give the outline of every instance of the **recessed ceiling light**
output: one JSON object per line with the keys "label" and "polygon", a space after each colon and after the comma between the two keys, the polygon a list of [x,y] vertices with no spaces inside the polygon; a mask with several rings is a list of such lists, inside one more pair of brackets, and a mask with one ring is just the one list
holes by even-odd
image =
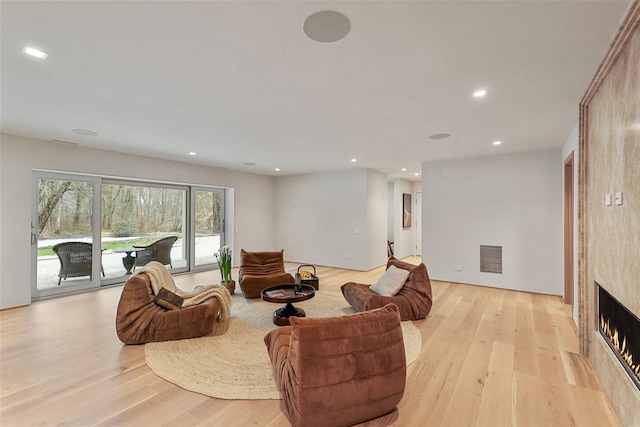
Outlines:
{"label": "recessed ceiling light", "polygon": [[415,174],[414,172],[414,176],[420,176],[420,173],[416,172]]}
{"label": "recessed ceiling light", "polygon": [[246,162],[244,163],[243,164],[243,165],[250,166],[254,166],[257,164],[253,162]]}
{"label": "recessed ceiling light", "polygon": [[276,172],[280,171],[280,168],[276,168],[274,169]]}
{"label": "recessed ceiling light", "polygon": [[401,171],[404,172],[408,169],[405,168],[402,168]]}
{"label": "recessed ceiling light", "polygon": [[22,52],[31,56],[36,57],[41,59],[45,59],[49,54],[49,53],[27,46],[22,46],[21,51]]}
{"label": "recessed ceiling light", "polygon": [[487,93],[487,91],[485,90],[478,90],[473,93],[474,98],[475,97],[484,97]]}
{"label": "recessed ceiling light", "polygon": [[97,136],[98,134],[97,132],[85,129],[72,129],[71,131],[74,133],[81,135],[88,136]]}
{"label": "recessed ceiling light", "polygon": [[188,154],[191,156],[195,156],[196,154],[196,152],[189,152]]}
{"label": "recessed ceiling light", "polygon": [[430,136],[429,135],[429,139],[436,140],[449,138],[451,135],[447,133],[438,133]]}
{"label": "recessed ceiling light", "polygon": [[343,38],[349,33],[351,24],[347,17],[335,11],[320,11],[309,16],[305,21],[303,25],[303,31],[312,40],[325,43],[334,42]]}
{"label": "recessed ceiling light", "polygon": [[501,143],[501,141],[494,141],[492,144],[497,146],[498,145],[502,144]]}
{"label": "recessed ceiling light", "polygon": [[351,161],[352,162],[354,163],[358,161],[357,160],[356,158],[352,158]]}

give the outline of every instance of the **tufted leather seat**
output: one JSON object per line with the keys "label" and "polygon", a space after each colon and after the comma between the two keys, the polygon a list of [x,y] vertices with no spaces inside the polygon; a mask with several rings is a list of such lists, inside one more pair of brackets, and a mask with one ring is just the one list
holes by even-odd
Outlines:
{"label": "tufted leather seat", "polygon": [[291,284],[295,283],[294,277],[289,273],[285,272],[283,254],[284,250],[276,251],[249,252],[241,249],[241,263],[239,271],[239,285],[243,293],[246,298],[260,298],[262,290],[268,287],[281,284]]}
{"label": "tufted leather seat", "polygon": [[215,298],[210,298],[197,305],[186,307],[176,310],[168,310],[154,303],[154,297],[149,276],[143,273],[132,277],[125,283],[117,309],[116,318],[116,331],[119,338],[124,344],[141,344],[149,342],[184,339],[202,336],[212,331],[219,308],[219,301]]}
{"label": "tufted leather seat", "polygon": [[366,311],[392,303],[398,306],[402,321],[425,319],[432,308],[432,290],[426,266],[422,263],[416,266],[390,257],[387,263],[387,269],[392,265],[410,272],[406,282],[397,294],[393,296],[382,296],[371,290],[369,285],[351,282],[344,284],[341,288],[343,294],[348,303],[358,311]]}
{"label": "tufted leather seat", "polygon": [[406,381],[406,362],[403,338],[398,309],[394,304],[390,304],[379,309],[347,316],[320,318],[290,318],[291,325],[271,331],[264,337],[282,399],[281,408],[293,426],[302,427],[348,426],[376,418],[392,411],[402,399]]}

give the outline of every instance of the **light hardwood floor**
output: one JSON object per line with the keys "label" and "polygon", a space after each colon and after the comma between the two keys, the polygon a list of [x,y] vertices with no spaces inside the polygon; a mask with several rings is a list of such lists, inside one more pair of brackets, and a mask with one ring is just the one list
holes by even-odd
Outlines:
{"label": "light hardwood floor", "polygon": [[[415,322],[422,334],[422,350],[418,360],[408,367],[406,393],[395,412],[364,424],[368,426],[619,426],[620,422],[588,359],[578,354],[576,328],[569,315],[569,307],[558,297],[433,281],[434,305],[428,319]],[[289,426],[276,401],[229,401],[216,399],[186,391],[154,375],[145,364],[143,346],[123,346],[116,337],[114,323],[116,306],[121,292],[121,286],[93,292],[37,302],[30,306],[0,311],[0,424],[4,427],[35,425],[100,426]],[[382,267],[368,272],[319,267],[320,292],[336,291],[347,281],[374,282],[383,271]],[[176,276],[176,284],[183,289],[219,281],[218,271]],[[288,270],[294,272],[296,266],[288,263]],[[410,262],[418,263],[420,258],[409,258]]]}

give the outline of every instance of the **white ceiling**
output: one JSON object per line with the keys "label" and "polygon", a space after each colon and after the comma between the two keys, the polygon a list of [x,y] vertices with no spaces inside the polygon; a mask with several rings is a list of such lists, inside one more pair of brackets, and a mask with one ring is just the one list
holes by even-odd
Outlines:
{"label": "white ceiling", "polygon": [[[256,2],[54,1],[1,1],[1,123],[3,132],[48,140],[62,140],[86,146],[270,175],[303,173],[359,167],[377,169],[396,177],[413,178],[423,161],[562,147],[578,120],[578,104],[598,66],[630,1],[260,1]],[[318,43],[306,37],[302,29],[305,18],[320,10],[335,10],[349,17],[352,32],[335,43]],[[45,61],[36,59],[19,52],[25,44],[51,53]],[[81,136],[70,131],[76,128],[94,130],[99,136]],[[472,92],[481,87],[489,91],[485,99],[472,98]],[[429,140],[430,134],[450,133],[448,140]],[[499,147],[491,145],[496,138],[504,142]]]}

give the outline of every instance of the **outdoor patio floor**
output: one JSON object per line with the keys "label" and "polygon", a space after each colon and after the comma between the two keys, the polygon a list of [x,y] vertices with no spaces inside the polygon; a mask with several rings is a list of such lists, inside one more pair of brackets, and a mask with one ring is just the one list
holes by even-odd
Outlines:
{"label": "outdoor patio floor", "polygon": [[[60,261],[56,255],[40,256],[37,261],[37,286],[40,291],[58,287],[58,274],[60,267]],[[117,253],[106,249],[102,254],[102,264],[105,276],[101,276],[101,280],[109,284],[116,283],[119,277],[124,282],[127,278],[126,270],[123,264],[124,253]],[[196,237],[196,251],[195,266],[199,267],[209,264],[217,267],[215,255],[220,246],[220,237],[216,236]],[[174,269],[187,267],[187,262],[181,238],[174,245],[171,251],[172,266]],[[75,285],[89,282],[89,276],[63,279],[59,286]],[[58,240],[48,240],[39,241],[40,247],[51,246],[62,241],[67,241],[71,239]]]}

